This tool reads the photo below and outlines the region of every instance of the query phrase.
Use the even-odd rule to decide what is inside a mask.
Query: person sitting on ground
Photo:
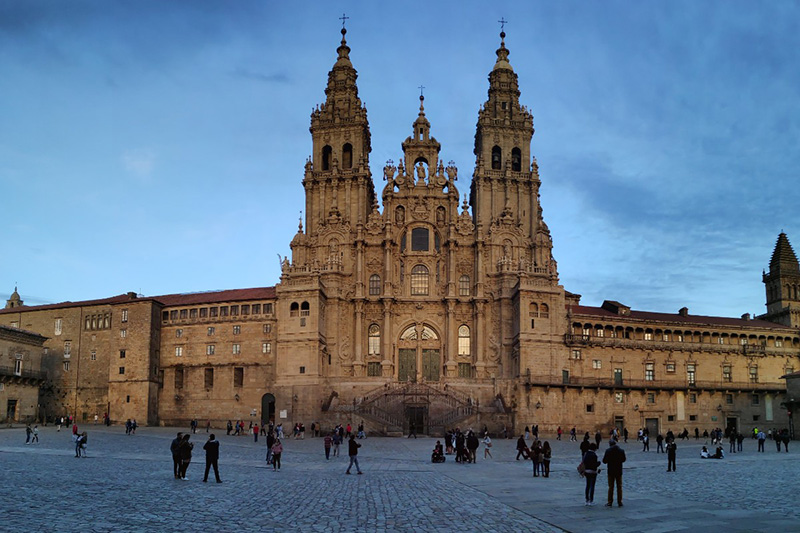
[[[706,459],[710,457],[709,451],[708,450],[706,446],[703,446],[701,451],[700,453],[700,457],[704,459]]]

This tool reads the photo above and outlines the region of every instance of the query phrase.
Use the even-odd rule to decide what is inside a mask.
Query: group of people
[[[192,458],[192,452],[194,445],[190,440],[190,434],[185,434],[178,432],[176,437],[171,443],[170,448],[173,460],[174,479],[187,480],[186,473]],[[206,464],[203,482],[207,482],[210,471],[213,468],[217,484],[222,482],[219,473],[218,463],[220,442],[216,440],[215,436],[212,432],[204,445]]]
[[[464,464],[475,463],[477,459],[477,451],[482,441],[484,445],[484,458],[492,458],[491,449],[492,443],[488,433],[488,429],[484,425],[483,438],[479,439],[477,434],[471,428],[464,432],[458,427],[453,430],[447,430],[445,436],[446,450],[439,440],[435,445],[431,458],[432,462],[437,463],[445,462],[445,455],[455,454],[455,462]]]
[[[617,503],[619,507],[623,507],[622,496],[622,479],[623,463],[627,460],[624,450],[620,447],[615,439],[611,439],[602,459],[602,464],[607,464],[608,486],[608,497],[606,507],[612,507],[614,498],[614,489],[616,485]],[[590,442],[586,437],[583,442],[588,443],[586,451],[582,453],[582,459],[578,469],[581,474],[586,479],[585,494],[585,506],[594,506],[594,496],[595,486],[601,463],[597,456],[598,444]]]
[[[135,434],[135,432],[138,426],[136,419],[130,419],[130,418],[126,420],[125,427],[126,431],[126,435],[130,435]]]
[[[31,444],[39,444],[39,434],[38,425],[34,425],[32,429],[30,424],[26,424],[26,445]]]

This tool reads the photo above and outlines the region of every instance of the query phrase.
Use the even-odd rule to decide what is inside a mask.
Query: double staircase
[[[355,400],[352,409],[354,415],[370,419],[384,427],[386,434],[407,433],[412,420],[417,420],[415,430],[421,434],[444,434],[445,430],[454,426],[475,414],[477,410],[469,396],[446,385],[411,382],[388,383],[381,387],[373,390],[361,398]]]

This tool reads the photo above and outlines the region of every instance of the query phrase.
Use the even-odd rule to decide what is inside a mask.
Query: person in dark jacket
[[[179,451],[179,446],[180,446],[183,434],[182,432],[178,432],[176,437],[171,443],[170,448],[172,456],[173,462],[174,478],[179,480],[180,476],[180,469],[181,463]]]
[[[468,461],[472,463],[476,463],[476,451],[479,446],[479,441],[477,437],[474,432],[470,430],[467,437],[466,441],[466,445],[468,452]]]
[[[266,461],[267,465],[271,464],[272,460],[272,448],[275,443],[276,439],[271,430],[267,435],[266,442],[267,448],[266,457]]]
[[[193,443],[189,442],[190,436],[189,434],[184,434],[178,449],[181,462],[181,465],[179,474],[181,480],[186,480],[186,472],[191,461],[192,455]]]
[[[360,476],[362,473],[357,458],[358,450],[361,446],[361,443],[356,442],[354,434],[351,434],[348,445],[349,445],[349,451],[350,463],[346,471],[346,474],[350,475],[350,471],[354,463],[357,469],[357,472]]]
[[[673,471],[672,472],[676,471],[676,452],[677,446],[675,441],[668,442],[666,447],[667,451],[668,459],[668,468],[667,472]]]
[[[211,467],[213,468],[217,483],[222,483],[219,473],[218,467],[219,449],[220,445],[219,441],[215,440],[215,435],[210,433],[209,440],[204,444],[203,448],[206,453],[206,464],[203,482],[207,482],[209,472]]]
[[[527,445],[525,441],[524,435],[520,435],[519,439],[518,439],[516,448],[518,451],[516,458],[518,461],[521,455],[524,459],[528,459]]]
[[[586,479],[585,498],[585,505],[590,506],[594,505],[593,499],[598,469],[600,463],[596,453],[597,446],[592,442],[583,456],[582,462],[585,468],[584,475]]]
[[[611,440],[609,446],[604,455],[602,462],[608,465],[608,501],[606,506],[611,507],[613,503],[614,484],[616,483],[617,489],[617,498],[618,506],[623,506],[622,499],[622,478],[623,464],[626,460],[625,452],[617,445],[616,441]]]

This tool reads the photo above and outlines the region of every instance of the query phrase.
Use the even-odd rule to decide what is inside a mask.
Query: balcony
[[[16,371],[14,367],[8,366],[0,366],[0,382],[8,382],[17,380],[22,381],[44,381],[47,377],[47,373],[43,371],[38,371],[26,369],[23,368],[21,371]]]
[[[712,392],[740,391],[763,392],[785,392],[786,388],[784,382],[766,383],[714,381],[697,381],[691,383],[684,379],[658,380],[601,378],[557,375],[559,376],[535,375],[525,375],[525,387],[537,386],[571,388],[584,388],[630,390],[650,390]]]
[[[753,344],[724,344],[654,340],[632,339],[617,337],[599,337],[591,335],[573,334],[565,334],[565,344],[572,347],[593,346],[603,347],[634,348],[653,350],[671,350],[680,349],[704,352],[720,352],[724,353],[765,356],[767,353],[782,354],[786,353],[787,348],[779,348]]]

